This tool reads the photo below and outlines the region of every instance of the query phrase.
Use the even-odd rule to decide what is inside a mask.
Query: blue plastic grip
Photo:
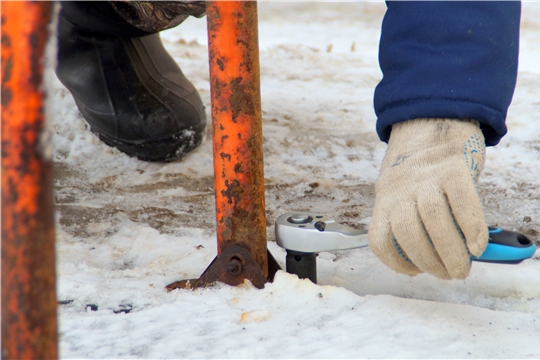
[[[490,237],[488,245],[480,257],[471,257],[474,261],[509,264],[518,264],[524,260],[532,257],[535,253],[536,249],[536,245],[529,239],[525,235],[501,229],[502,228],[489,228],[489,235]]]

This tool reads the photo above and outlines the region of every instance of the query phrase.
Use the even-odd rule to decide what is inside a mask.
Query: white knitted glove
[[[477,122],[469,120],[439,119],[416,119],[393,125],[386,155],[383,161],[379,178],[376,184],[376,200],[373,216],[369,228],[369,237],[371,250],[388,266],[396,271],[410,275],[426,272],[443,279],[463,279],[469,275],[471,254],[479,257],[486,247],[488,240],[488,229],[484,220],[483,209],[476,190],[476,182],[483,168],[485,153],[485,140]]]

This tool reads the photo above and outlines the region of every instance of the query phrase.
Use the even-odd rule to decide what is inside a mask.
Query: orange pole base
[[[212,115],[217,227],[218,253],[222,252],[225,247],[232,244],[238,244],[248,249],[266,277],[268,276],[268,259],[267,252],[262,137],[257,11],[257,3],[253,1],[212,1],[207,6]]]

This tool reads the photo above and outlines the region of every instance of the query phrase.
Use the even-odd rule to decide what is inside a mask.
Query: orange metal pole
[[[268,277],[268,267],[264,189],[259,59],[258,44],[257,3],[253,1],[211,1],[207,5],[211,90],[211,100],[213,127],[213,140],[218,248],[220,254],[228,244],[239,244],[248,249],[264,274]]]
[[[44,125],[43,56],[48,36],[48,26],[51,16],[52,2],[2,1],[1,26],[2,31],[1,96],[2,154],[1,161],[2,207],[1,282],[2,296],[1,313],[2,359],[53,359],[58,357],[57,344],[57,321],[56,314],[54,230],[52,187],[52,165],[42,152],[41,135]]]

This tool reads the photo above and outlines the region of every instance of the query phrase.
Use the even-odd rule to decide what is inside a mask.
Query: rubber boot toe
[[[203,138],[206,121],[205,111],[200,96],[192,84],[184,75],[176,63],[163,47],[158,33],[135,37],[118,36],[80,29],[60,15],[58,30],[58,63],[56,71],[58,78],[71,92],[82,115],[93,131],[107,144],[115,147],[129,155],[148,161],[170,161],[180,158],[200,144]]]

